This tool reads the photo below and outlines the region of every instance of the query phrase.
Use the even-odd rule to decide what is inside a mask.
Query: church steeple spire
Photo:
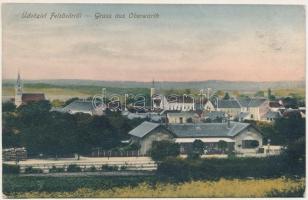
[[[154,78],[152,81],[152,85],[150,91],[150,95],[152,99],[153,95],[155,95],[156,93],[155,85]]]
[[[16,94],[21,93],[22,93],[23,87],[22,88],[22,83],[20,73],[18,70],[18,75],[16,85]]]
[[[15,91],[15,104],[17,107],[21,105],[22,104],[22,100],[23,88],[21,78],[19,71],[18,70],[17,82],[16,80]]]

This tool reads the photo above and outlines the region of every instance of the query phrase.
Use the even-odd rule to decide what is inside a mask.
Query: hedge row
[[[20,172],[20,167],[17,165],[3,164],[2,166],[3,174],[19,174]]]
[[[145,182],[150,183],[156,180],[155,176],[136,176],[124,177],[120,177],[92,176],[87,176],[65,177],[45,177],[25,176],[7,175],[3,175],[3,192],[8,195],[12,193],[19,192],[31,192],[35,191],[58,192],[64,192],[75,191],[80,188],[87,188],[96,190],[101,189],[105,190],[110,189],[116,187],[125,187],[129,186],[134,187],[141,183]],[[152,184],[155,185],[155,183]]]
[[[217,158],[215,159],[202,159],[192,160],[176,158],[170,158],[162,162],[158,166],[157,175],[163,179],[167,179],[177,181],[183,181],[203,179],[235,178],[247,178],[251,177],[256,178],[271,178],[283,176],[292,176],[296,175],[301,176],[305,174],[305,163],[294,165],[288,162],[280,156],[272,156],[274,157],[258,158],[244,158],[222,159]]]

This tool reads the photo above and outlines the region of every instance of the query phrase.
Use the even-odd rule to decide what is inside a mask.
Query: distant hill
[[[305,81],[290,81],[268,82],[260,82],[238,81],[231,81],[211,80],[206,81],[186,82],[156,82],[155,85],[156,88],[167,89],[195,89],[212,88],[216,90],[229,90],[248,91],[252,91],[263,90],[268,88],[275,89],[280,89],[305,88]],[[88,80],[72,80],[62,79],[60,80],[23,80],[24,84],[43,84],[58,86],[96,86],[112,88],[148,88],[152,87],[152,82],[144,82],[122,81],[110,81]],[[15,80],[3,80],[3,86],[11,86],[15,84]]]

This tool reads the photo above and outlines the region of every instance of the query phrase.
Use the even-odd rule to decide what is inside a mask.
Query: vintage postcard
[[[172,198],[201,198],[304,197],[306,186],[305,110],[306,98],[306,4],[253,4],[125,3],[20,3],[8,2],[1,4],[2,48],[2,198]]]

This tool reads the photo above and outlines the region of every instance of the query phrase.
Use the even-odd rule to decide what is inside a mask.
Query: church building
[[[24,93],[23,90],[23,86],[20,75],[18,72],[17,83],[16,81],[15,92],[15,97],[14,102],[16,106],[17,107],[27,104],[31,102],[36,102],[40,101],[45,100],[45,96],[44,93]]]

